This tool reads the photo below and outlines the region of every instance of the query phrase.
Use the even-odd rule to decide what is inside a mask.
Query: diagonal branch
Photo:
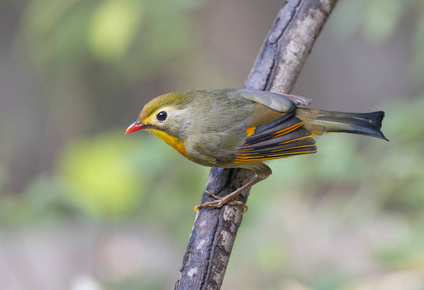
[[[297,78],[316,39],[335,5],[338,0],[286,0],[268,34],[247,80],[245,84],[246,88],[260,90],[266,90],[283,93],[289,93]],[[242,220],[242,208],[227,205],[220,209],[205,208],[199,211],[196,217],[185,255],[180,269],[181,275],[175,285],[175,289],[220,289],[223,280],[237,232]],[[249,181],[254,177],[253,172],[249,170],[212,168],[205,189],[220,196],[225,196]],[[246,190],[238,199],[246,203],[250,190]],[[204,192],[201,203],[211,201],[211,197]]]

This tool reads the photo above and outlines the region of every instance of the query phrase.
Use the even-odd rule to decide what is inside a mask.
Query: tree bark
[[[316,39],[335,5],[338,0],[287,0],[279,12],[268,34],[244,86],[249,89],[271,91],[281,93],[289,93],[297,78],[306,59],[309,54]],[[175,285],[175,289],[220,289],[223,280],[237,232],[242,220],[242,207],[226,205],[220,209],[204,208],[197,213],[185,255],[180,269],[181,275]],[[251,170],[212,168],[205,189],[219,196],[225,196],[249,181],[255,176]],[[250,190],[246,190],[237,199],[246,202]],[[204,191],[201,203],[213,200]],[[266,193],[257,193],[265,196]]]

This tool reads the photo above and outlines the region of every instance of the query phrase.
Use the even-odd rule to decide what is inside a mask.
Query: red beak
[[[140,130],[144,128],[144,125],[138,120],[133,123],[126,129],[125,134],[131,133],[132,132]]]

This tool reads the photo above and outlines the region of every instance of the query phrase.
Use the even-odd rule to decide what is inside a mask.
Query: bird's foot
[[[247,212],[248,208],[243,202],[234,200],[234,198],[245,190],[251,187],[259,182],[263,180],[264,179],[260,177],[256,177],[244,185],[233,192],[223,197],[222,198],[215,195],[206,190],[206,193],[210,195],[211,197],[215,199],[215,201],[209,202],[204,203],[197,206],[193,209],[197,212],[200,209],[208,207],[216,208],[220,208],[226,204],[230,205],[239,206],[243,207],[243,214]]]
[[[248,206],[244,203],[240,201],[231,200],[234,196],[230,194],[224,197],[220,197],[206,190],[205,192],[213,198],[216,200],[214,201],[208,202],[195,206],[194,209],[197,213],[200,209],[208,207],[215,208],[220,208],[225,205],[238,206],[243,207],[243,214],[245,214],[248,210]]]

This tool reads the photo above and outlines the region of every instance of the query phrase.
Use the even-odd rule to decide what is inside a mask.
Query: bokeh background
[[[128,125],[133,122],[144,104],[153,97],[170,91],[198,88],[242,87],[270,26],[283,2],[279,0],[173,0],[20,0],[0,2],[0,288],[33,290],[170,289],[179,276],[179,269],[195,215],[192,207],[199,203],[209,170],[191,163],[161,141],[147,133],[122,134]],[[222,289],[284,289],[295,290],[318,289],[424,289],[424,85],[424,0],[340,0],[312,51],[292,93],[313,98],[313,107],[334,110],[364,112],[382,109],[386,111],[383,130],[390,142],[359,136],[336,134],[317,139],[319,154],[272,162],[273,176],[253,189],[248,203],[250,210],[244,217]]]

